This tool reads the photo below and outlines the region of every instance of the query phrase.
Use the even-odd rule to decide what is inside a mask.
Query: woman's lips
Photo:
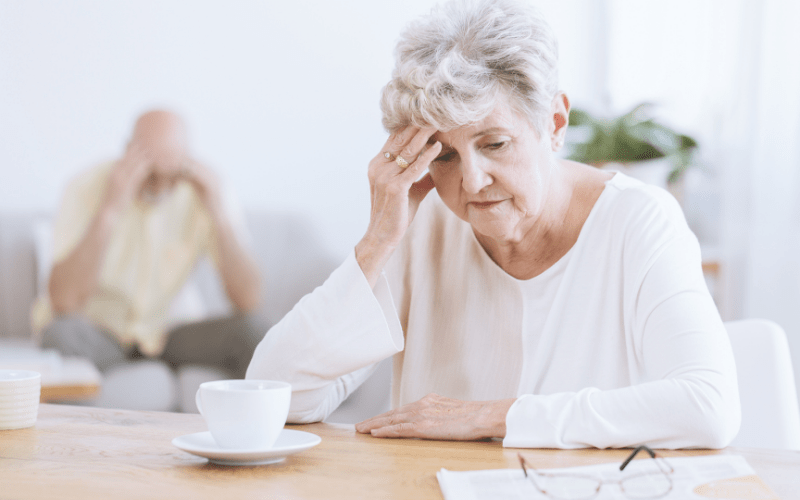
[[[495,200],[497,201],[475,202],[469,202],[469,205],[473,206],[475,208],[482,210],[488,209],[493,207],[497,205],[503,201],[504,200]]]

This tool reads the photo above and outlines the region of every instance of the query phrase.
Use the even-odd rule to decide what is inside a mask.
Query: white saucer
[[[287,456],[306,450],[320,443],[322,438],[314,434],[307,432],[287,429],[283,429],[276,442],[272,448],[260,450],[247,450],[225,449],[219,447],[214,440],[210,432],[202,432],[181,436],[172,440],[172,444],[183,451],[209,459],[210,462],[222,465],[258,465],[275,463],[283,461]]]

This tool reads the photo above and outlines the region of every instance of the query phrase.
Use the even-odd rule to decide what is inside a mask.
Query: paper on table
[[[668,458],[669,463],[676,471],[672,474],[673,490],[662,499],[730,498],[760,500],[779,500],[777,496],[761,481],[743,457],[736,455],[714,455],[710,456]],[[487,500],[548,499],[525,478],[521,469],[506,469],[456,472],[443,469],[436,475],[445,500]],[[594,476],[606,481],[617,481],[625,475],[619,471],[619,463],[577,467],[566,469],[547,469],[548,472],[570,472]],[[617,485],[611,484],[602,487],[596,500],[623,498]],[[637,460],[631,464],[646,466],[645,461]]]

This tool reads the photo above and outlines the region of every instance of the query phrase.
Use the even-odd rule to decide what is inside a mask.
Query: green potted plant
[[[697,142],[692,138],[654,121],[651,115],[652,103],[642,103],[623,115],[609,119],[598,118],[583,110],[573,109],[569,115],[570,128],[576,128],[568,135],[569,159],[594,165],[600,167],[610,163],[620,164],[634,170],[637,163],[653,160],[662,159],[670,165],[664,181],[668,185],[675,184],[692,161],[692,157],[697,147]]]

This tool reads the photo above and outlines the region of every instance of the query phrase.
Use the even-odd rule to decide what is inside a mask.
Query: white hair
[[[414,21],[402,32],[396,48],[396,65],[390,81],[382,90],[381,105],[384,128],[393,133],[409,125],[434,128],[445,131],[475,123],[486,117],[502,98],[508,98],[513,109],[523,113],[537,130],[541,132],[552,101],[558,91],[557,54],[557,41],[550,27],[538,11],[518,0],[452,0],[434,8],[430,14]]]

